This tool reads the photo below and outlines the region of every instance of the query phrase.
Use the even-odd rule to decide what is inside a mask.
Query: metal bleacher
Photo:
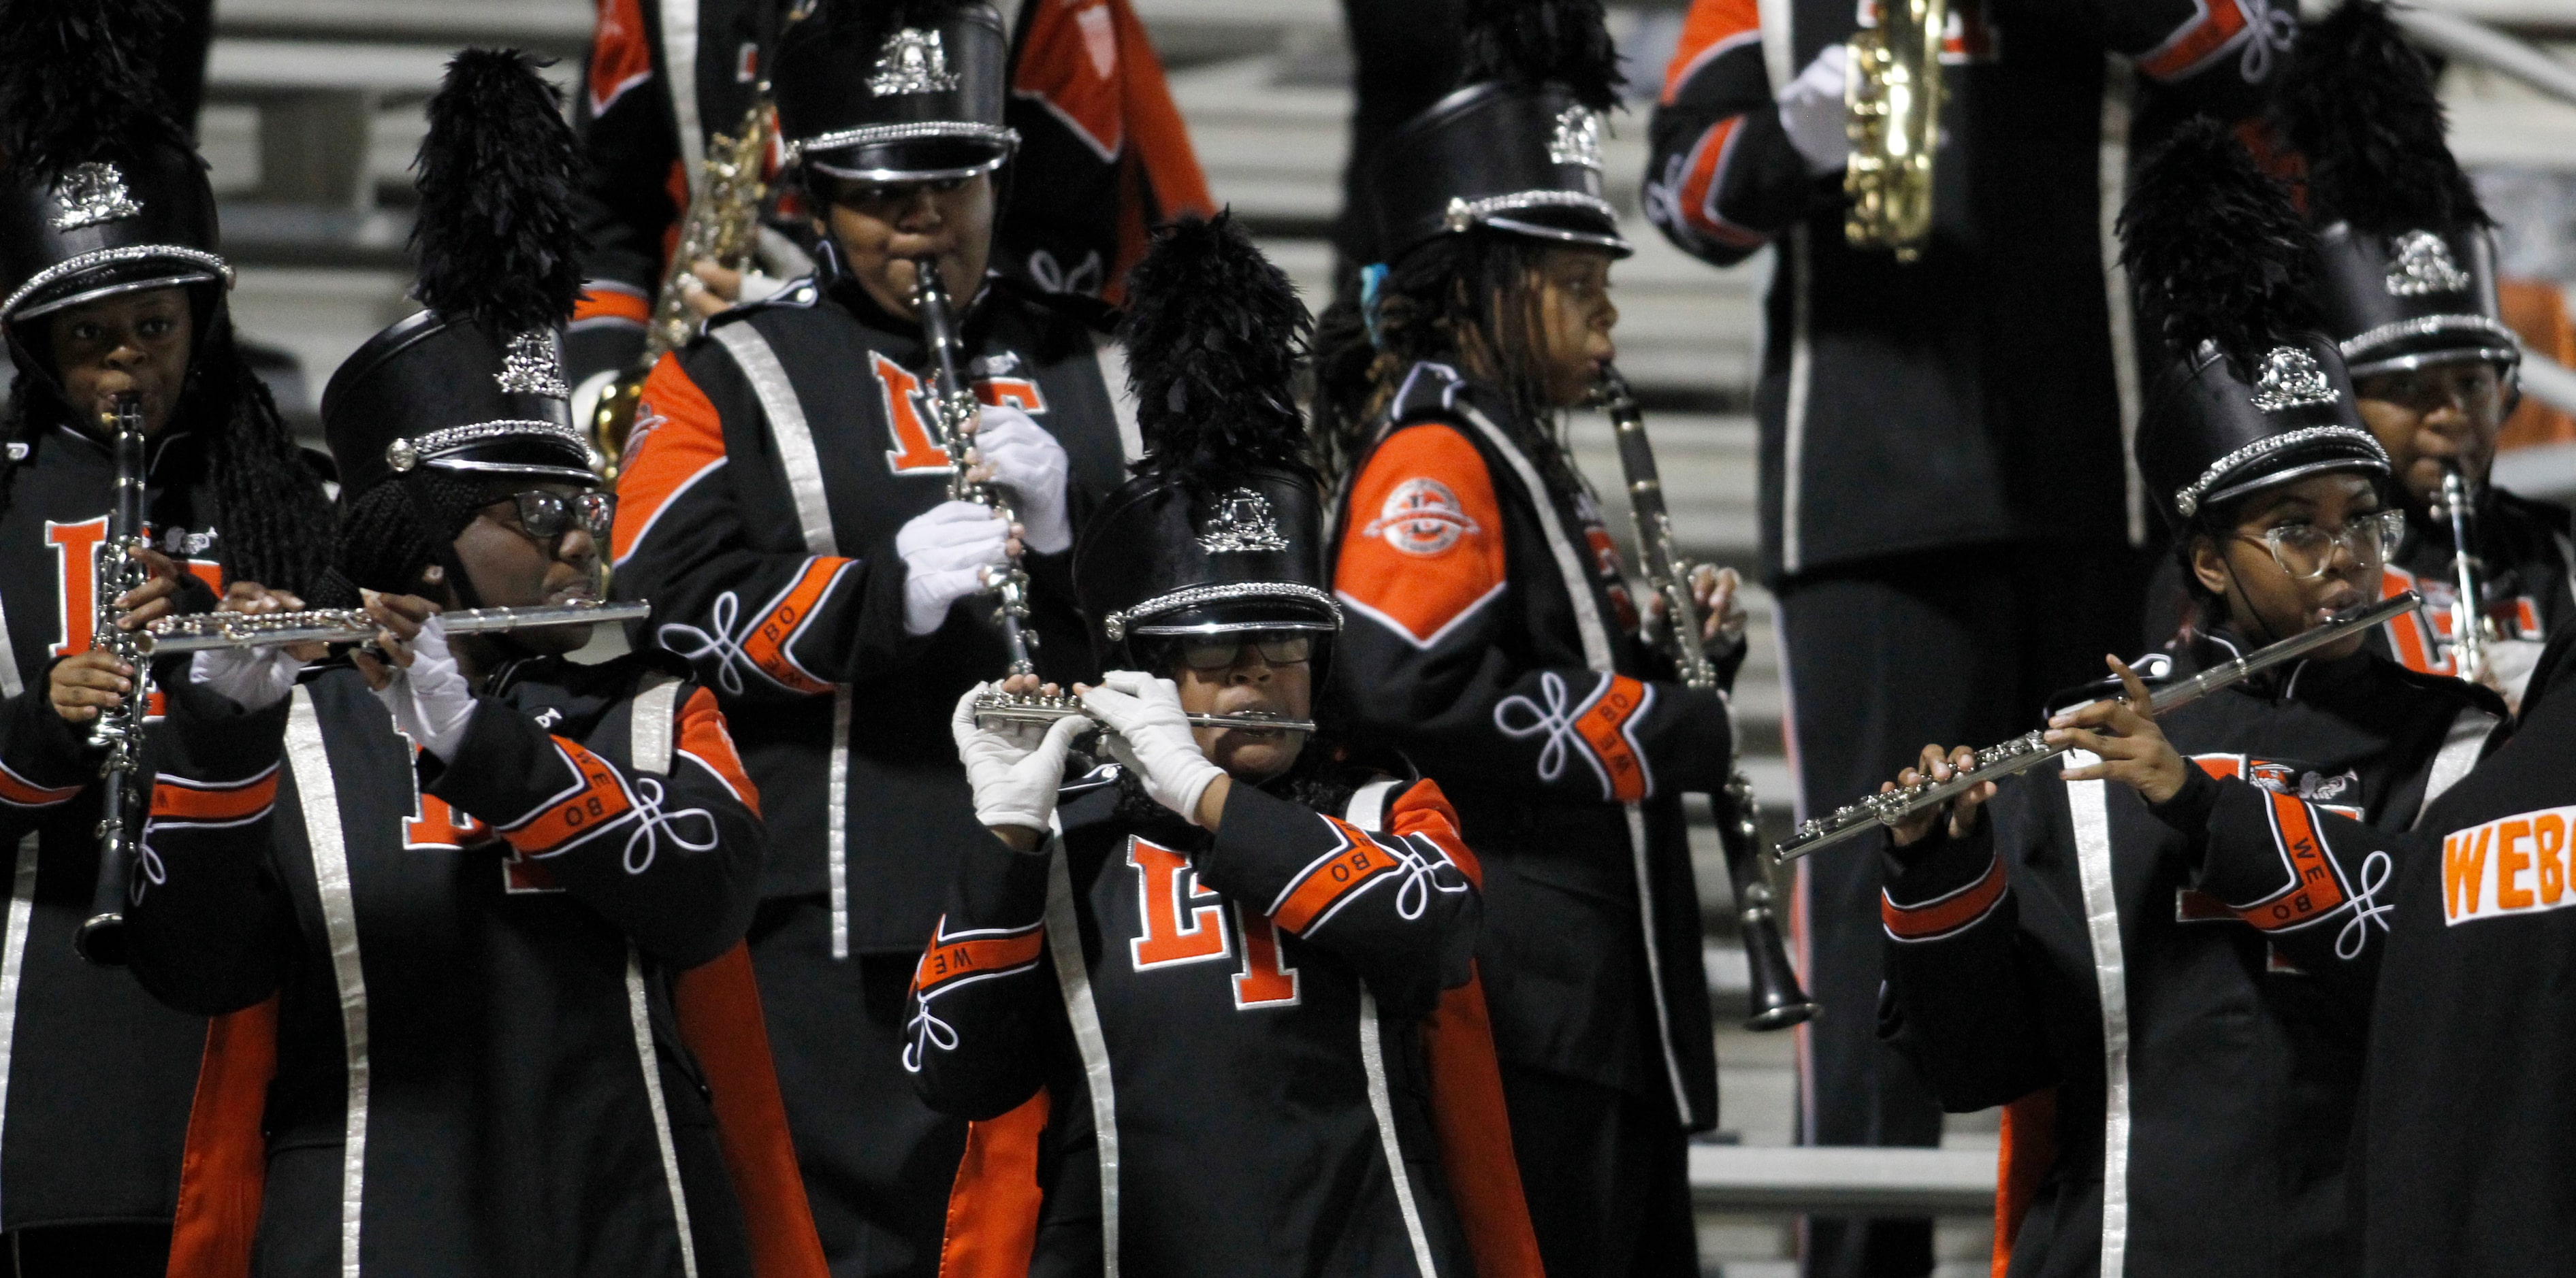
[[[556,56],[559,80],[576,83],[593,21],[588,0],[220,0],[201,137],[222,203],[228,251],[242,267],[234,307],[242,331],[299,357],[310,397],[360,340],[409,309],[404,249],[414,200],[407,169],[422,132],[421,109],[449,53],[468,43],[509,43]],[[1694,847],[1712,936],[1707,966],[1718,1009],[1724,1142],[1694,1146],[1692,1170],[1709,1270],[1743,1278],[1793,1273],[1794,1213],[1803,1209],[1896,1211],[1944,1216],[1937,1251],[1952,1277],[1985,1270],[1995,1135],[1992,1114],[1959,1119],[1939,1151],[1793,1150],[1795,1036],[1738,1032],[1745,983],[1713,831],[1699,808]],[[1333,261],[1325,233],[1338,208],[1351,89],[1337,0],[1134,0],[1169,66],[1173,88],[1218,198],[1244,216],[1318,309],[1329,299]],[[1759,347],[1768,254],[1722,271],[1679,254],[1637,216],[1635,175],[1644,173],[1643,104],[1614,122],[1607,164],[1639,253],[1616,268],[1621,366],[1646,398],[1678,533],[1692,555],[1749,569],[1756,557],[1755,438],[1747,407]],[[2576,184],[2576,111],[2509,76],[2461,64],[2444,81],[2458,148],[2469,164],[2509,166]],[[1736,691],[1749,771],[1772,829],[1785,827],[1791,790],[1780,729],[1783,702],[1767,594],[1753,591],[1753,650]],[[2475,18],[2545,44],[2576,39],[2576,9],[2565,0],[2427,0],[2429,12]],[[1613,23],[1638,81],[1658,77],[1677,28],[1681,0],[1613,0]],[[1570,425],[1579,464],[1607,491],[1618,474],[1606,421],[1579,414]],[[2527,487],[2576,489],[2576,445],[2563,455],[2529,457]],[[1836,1008],[1828,1016],[1869,1016],[1871,1008]]]

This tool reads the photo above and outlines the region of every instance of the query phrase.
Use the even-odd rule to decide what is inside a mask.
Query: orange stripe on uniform
[[[969,1123],[964,1154],[952,1185],[938,1271],[939,1278],[1027,1278],[1033,1253],[1043,1193],[1038,1180],[1038,1148],[1051,1111],[1051,1094],[1042,1087],[1023,1103],[997,1118]]]
[[[2136,66],[2153,78],[2169,81],[2189,74],[2231,42],[2246,28],[2246,18],[2237,0],[2202,0],[2198,14],[2161,44],[2138,58]]]
[[[625,287],[602,281],[589,281],[584,286],[584,290],[577,298],[571,322],[577,324],[597,320],[611,320],[643,325],[650,321],[652,306],[651,301],[641,294]]]
[[[2247,905],[2230,906],[2247,922],[2264,931],[2280,930],[2311,922],[2341,909],[2347,899],[2309,806],[2294,796],[2266,791],[2271,807],[2271,825],[2290,876],[2290,885],[2278,895]]]
[[[724,717],[713,694],[704,687],[695,688],[681,710],[676,734],[678,751],[714,772],[755,816],[761,815],[759,793],[741,762]]]
[[[1424,777],[1406,788],[1389,808],[1384,823],[1385,830],[1398,837],[1419,836],[1432,840],[1479,892],[1482,887],[1481,863],[1459,834],[1457,813],[1435,781]]]
[[[669,502],[726,458],[721,418],[709,399],[682,368],[676,354],[665,354],[650,372],[642,389],[618,484],[619,502],[611,539],[612,562],[623,564]]]
[[[746,1226],[755,1278],[828,1278],[828,1268],[807,1198],[789,1130],[747,945],[740,943],[714,961],[679,973],[672,984],[672,1009],[683,1042],[708,1080],[720,1151]]]
[[[1999,1144],[1991,1278],[2007,1278],[2017,1237],[2056,1157],[2056,1089],[2052,1086],[2026,1095],[2004,1106]]]
[[[1914,906],[1902,906],[1882,891],[1882,922],[1890,937],[1900,941],[1925,941],[1944,937],[1983,919],[2005,895],[2009,880],[1999,857],[1990,860],[1987,870],[1976,882],[1954,892]]]
[[[1445,992],[1421,1031],[1425,1060],[1431,1079],[1431,1107],[1435,1136],[1455,1209],[1479,1278],[1545,1278],[1517,1162],[1481,980],[1472,966],[1468,983]]]
[[[1767,239],[1762,233],[1727,220],[1717,209],[1718,184],[1743,117],[1738,116],[1719,121],[1704,132],[1691,153],[1683,181],[1675,194],[1676,209],[1691,228],[1731,246],[1749,248],[1760,246]]]
[[[278,767],[274,765],[257,776],[243,782],[223,783],[197,782],[162,772],[156,779],[150,802],[150,819],[207,822],[233,822],[253,817],[272,807],[278,785]]]
[[[87,784],[56,788],[43,787],[30,781],[4,764],[0,764],[0,801],[12,806],[24,808],[46,807],[61,803],[82,792]]]
[[[1335,579],[1337,593],[1372,620],[1396,630],[1414,644],[1428,648],[1455,622],[1504,589],[1506,562],[1501,511],[1486,464],[1472,443],[1450,426],[1426,423],[1395,432],[1375,451],[1352,490]]]
[[[1380,875],[1402,868],[1403,860],[1357,828],[1337,818],[1322,817],[1343,840],[1345,845],[1309,864],[1281,895],[1269,913],[1278,926],[1300,937],[1330,915],[1338,906]]]
[[[997,934],[979,932],[951,939],[945,932],[944,915],[934,933],[934,938],[917,965],[914,991],[924,997],[943,987],[972,977],[989,976],[1033,965],[1043,951],[1045,939],[1041,923]]]
[[[811,616],[852,561],[845,558],[820,556],[810,559],[797,580],[772,603],[767,613],[743,640],[743,654],[753,665],[779,684],[794,691],[818,695],[832,690],[833,684],[812,674],[795,661],[788,650],[800,629]]]
[[[1760,39],[1760,21],[1757,0],[1696,0],[1689,8],[1673,57],[1669,61],[1659,102],[1667,106],[1674,102],[1693,74],[1717,55],[1729,48]]]
[[[1575,715],[1575,727],[1592,752],[1610,789],[1609,798],[1623,803],[1647,798],[1652,789],[1651,775],[1643,757],[1626,734],[1627,726],[1651,704],[1651,689],[1636,679],[1620,675],[1608,675],[1590,702]]]
[[[263,1124],[268,1089],[276,1071],[276,1026],[280,999],[273,993],[266,1001],[210,1020],[184,1143],[167,1273],[188,1278],[247,1278],[263,1201],[267,1150]]]
[[[579,778],[578,788],[501,831],[502,837],[522,855],[533,858],[551,854],[600,829],[621,820],[633,811],[632,801],[614,767],[578,744],[558,736],[552,738],[565,762],[570,765]]]

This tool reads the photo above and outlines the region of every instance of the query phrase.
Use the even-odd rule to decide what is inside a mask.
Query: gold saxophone
[[[700,319],[688,305],[685,286],[695,262],[709,259],[737,272],[749,267],[758,242],[760,213],[769,191],[763,168],[773,129],[769,94],[765,86],[733,135],[718,134],[710,137],[686,214],[656,297],[641,357],[600,395],[589,426],[602,478],[612,486],[619,472],[643,384],[660,357],[687,344],[699,331]]]
[[[1899,262],[1913,262],[1931,231],[1934,199],[1933,174],[1944,88],[1940,56],[1948,22],[1949,0],[1876,0],[1878,25],[1860,29],[1848,43],[1849,64],[1845,82],[1846,129],[1851,148],[1843,186],[1849,202],[1844,231],[1852,247],[1893,249]]]

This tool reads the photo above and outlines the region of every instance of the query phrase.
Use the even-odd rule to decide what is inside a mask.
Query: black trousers
[[[2148,557],[2121,544],[2016,543],[1885,559],[1806,575],[1782,587],[1779,603],[1791,736],[1804,816],[1819,815],[1877,789],[1929,744],[1983,746],[2038,726],[2049,694],[2105,675],[2104,654],[2133,656]],[[1880,861],[1857,844],[1801,861],[1797,889],[1806,986],[1826,1011],[1801,1032],[1801,1141],[1813,1145],[1937,1145],[1943,1128],[1939,1107],[1903,1061],[1875,1035],[1881,977]],[[1817,1278],[1916,1278],[1932,1269],[1931,1221],[1815,1219],[1807,1225],[1805,1272]]]
[[[172,1228],[167,1224],[117,1223],[113,1224],[37,1227],[11,1231],[5,1235],[7,1268],[0,1271],[12,1278],[160,1278],[167,1267]]]
[[[1668,1101],[1647,1101],[1613,1088],[1503,1061],[1501,1073],[1516,1159],[1546,1271],[1550,1278],[1693,1278],[1700,1273],[1687,1172],[1687,1140]]]
[[[819,897],[765,901],[749,941],[788,1121],[813,1216],[834,1278],[936,1278],[948,1200],[964,1148],[966,1123],[930,1110],[918,1099],[900,1061],[905,996],[919,955],[855,955],[840,961],[830,957],[828,903]]]

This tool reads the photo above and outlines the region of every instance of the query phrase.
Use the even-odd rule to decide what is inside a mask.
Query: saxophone
[[[82,957],[99,966],[123,966],[126,960],[123,913],[136,860],[137,832],[143,808],[139,757],[151,691],[150,667],[140,635],[117,625],[126,613],[114,601],[148,582],[150,574],[138,553],[148,546],[145,524],[147,472],[145,425],[139,395],[121,395],[103,421],[111,432],[116,479],[106,536],[97,550],[94,574],[94,648],[110,652],[133,671],[130,689],[116,707],[101,709],[90,734],[91,744],[104,748],[101,819],[96,829],[99,857],[91,911],[76,933],[75,946]]]
[[[1667,604],[1664,627],[1657,638],[1674,662],[1686,687],[1703,691],[1716,691],[1720,678],[1703,642],[1701,617],[1687,580],[1691,570],[1678,552],[1654,454],[1632,391],[1616,369],[1606,364],[1600,369],[1596,398],[1613,421],[1645,582]],[[1710,796],[1736,902],[1751,991],[1751,1014],[1745,1026],[1758,1032],[1788,1028],[1813,1018],[1820,1009],[1804,992],[1787,955],[1769,878],[1758,845],[1757,809],[1751,786],[1738,762],[1720,792]]]
[[[700,329],[700,320],[687,303],[686,285],[694,262],[709,259],[736,271],[748,268],[758,243],[760,213],[769,191],[763,169],[773,129],[769,95],[765,85],[733,135],[718,134],[710,137],[689,204],[658,290],[641,357],[602,393],[592,413],[591,436],[603,479],[613,485],[628,441],[643,384],[663,355],[686,345]]]
[[[1849,201],[1845,227],[1846,241],[1855,248],[1891,248],[1900,262],[1915,261],[1932,227],[1934,154],[1938,141],[1944,79],[1940,59],[1948,18],[1948,0],[1874,0],[1879,22],[1859,30],[1847,44],[1849,63],[1845,81],[1846,131],[1851,146],[1843,186]]]

